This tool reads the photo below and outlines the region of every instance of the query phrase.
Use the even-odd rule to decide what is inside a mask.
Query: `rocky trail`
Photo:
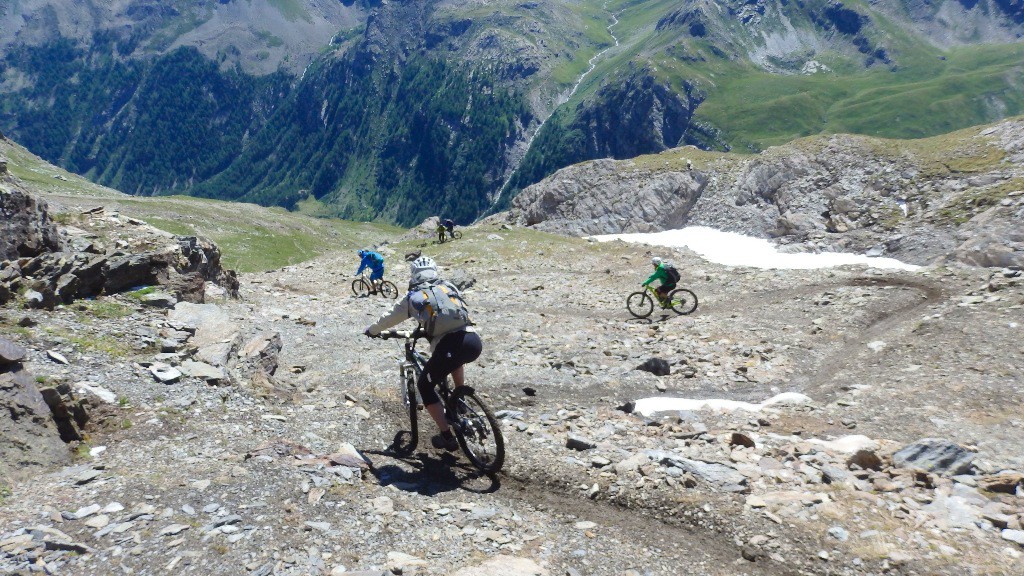
[[[118,294],[35,309],[14,300],[0,309],[5,361],[40,386],[63,385],[92,407],[72,460],[14,480],[0,498],[0,573],[109,574],[421,574],[468,575],[1015,574],[1024,569],[1024,444],[1021,327],[1024,281],[1018,270],[936,266],[913,274],[860,267],[794,271],[721,267],[680,251],[670,253],[702,302],[694,314],[635,320],[624,310],[625,297],[648,273],[649,248],[617,242],[603,245],[487,224],[467,230],[465,239],[438,247],[410,237],[382,247],[390,263],[412,248],[437,257],[445,274],[464,287],[486,348],[466,376],[500,416],[509,451],[506,466],[496,478],[477,475],[464,457],[427,448],[433,425],[422,429],[420,450],[405,458],[386,450],[405,423],[398,391],[399,344],[367,339],[361,331],[392,304],[380,297],[354,298],[349,287],[356,257],[342,252],[272,271],[239,275],[237,300],[211,287],[202,305],[155,292]],[[147,227],[116,214],[92,213],[80,228],[142,235]],[[739,406],[638,409],[646,398],[743,401]],[[387,274],[401,287],[408,280],[401,264]]]

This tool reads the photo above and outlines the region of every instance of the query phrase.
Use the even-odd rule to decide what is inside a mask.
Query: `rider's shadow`
[[[424,452],[419,452],[409,455],[401,455],[389,450],[361,452],[369,463],[369,469],[381,486],[393,486],[398,489],[426,496],[433,496],[440,493],[456,490],[462,490],[478,493],[491,493],[500,489],[500,482],[497,476],[484,474],[473,468],[465,466],[455,455],[444,453],[440,457]],[[378,466],[369,458],[371,454],[392,458],[406,463],[412,469],[394,464],[386,464]]]

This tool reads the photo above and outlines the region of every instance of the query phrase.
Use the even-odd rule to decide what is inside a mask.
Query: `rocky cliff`
[[[525,190],[515,199],[509,220],[540,229],[576,235],[656,231],[698,224],[775,240],[802,250],[867,251],[875,255],[888,254],[921,264],[949,258],[981,266],[1021,266],[1024,262],[1022,227],[1024,213],[1024,120],[1018,119],[929,140],[897,142],[850,136],[809,139],[768,150],[755,156],[713,155],[689,147],[627,161],[597,161],[569,167]]]
[[[30,195],[13,177],[8,170],[6,158],[0,154],[0,233],[0,261],[15,259],[21,257],[34,257],[46,252],[59,250],[61,245],[56,226],[49,218],[46,203]]]

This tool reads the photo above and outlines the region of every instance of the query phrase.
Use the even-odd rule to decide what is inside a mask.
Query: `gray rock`
[[[672,454],[655,452],[651,456],[663,464],[675,467],[725,491],[732,492],[743,492],[747,490],[747,478],[737,470],[728,464],[683,458]]]
[[[936,438],[926,438],[906,446],[893,455],[893,463],[896,467],[905,468],[911,468],[939,474],[952,476],[970,473],[975,454],[960,446],[948,440]]]
[[[155,363],[148,369],[158,381],[167,384],[171,384],[177,382],[183,375],[181,371],[171,366],[161,363]]]
[[[847,467],[851,469],[855,467],[864,470],[880,470],[882,466],[882,459],[872,450],[863,449],[857,451],[847,459]]]
[[[140,300],[143,305],[159,308],[173,308],[178,301],[176,297],[171,294],[160,292],[154,292],[143,296]]]
[[[1024,546],[1024,530],[1004,529],[1001,533],[1001,537],[1005,540],[1016,543],[1021,546]]]
[[[226,374],[223,369],[203,362],[187,360],[180,365],[181,371],[189,376],[211,381],[218,381],[226,379]]]
[[[847,530],[839,526],[833,526],[828,529],[828,535],[833,538],[841,542],[846,542],[849,538],[849,534]]]
[[[0,220],[0,261],[9,260],[16,260],[21,257],[31,257],[50,252],[56,252],[62,248],[58,228],[49,216],[47,203],[31,195],[4,170],[0,175],[0,212],[3,216]]]
[[[20,362],[5,364],[0,362],[0,478],[20,476],[38,468],[66,462],[71,456],[53,419],[51,409],[38,389],[33,377],[22,367]],[[8,347],[6,353],[13,357],[18,355],[14,347]]]
[[[582,451],[590,450],[595,448],[598,446],[595,442],[579,436],[570,434],[567,439],[566,444],[566,448],[573,450]]]
[[[4,338],[0,338],[0,365],[21,362],[26,357],[27,353],[26,349]]]

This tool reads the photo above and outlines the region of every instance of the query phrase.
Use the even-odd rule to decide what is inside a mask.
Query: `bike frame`
[[[412,370],[416,380],[418,382],[428,360],[426,355],[416,349],[417,342],[425,336],[417,329],[408,335],[404,344],[405,354],[405,360],[400,363],[400,374],[402,379],[403,395],[405,388],[404,384],[409,370]],[[438,394],[441,399],[442,406],[446,406],[449,397],[451,393],[451,388],[449,385],[449,379],[445,377],[445,380],[437,384]],[[409,401],[417,400],[414,398]]]

